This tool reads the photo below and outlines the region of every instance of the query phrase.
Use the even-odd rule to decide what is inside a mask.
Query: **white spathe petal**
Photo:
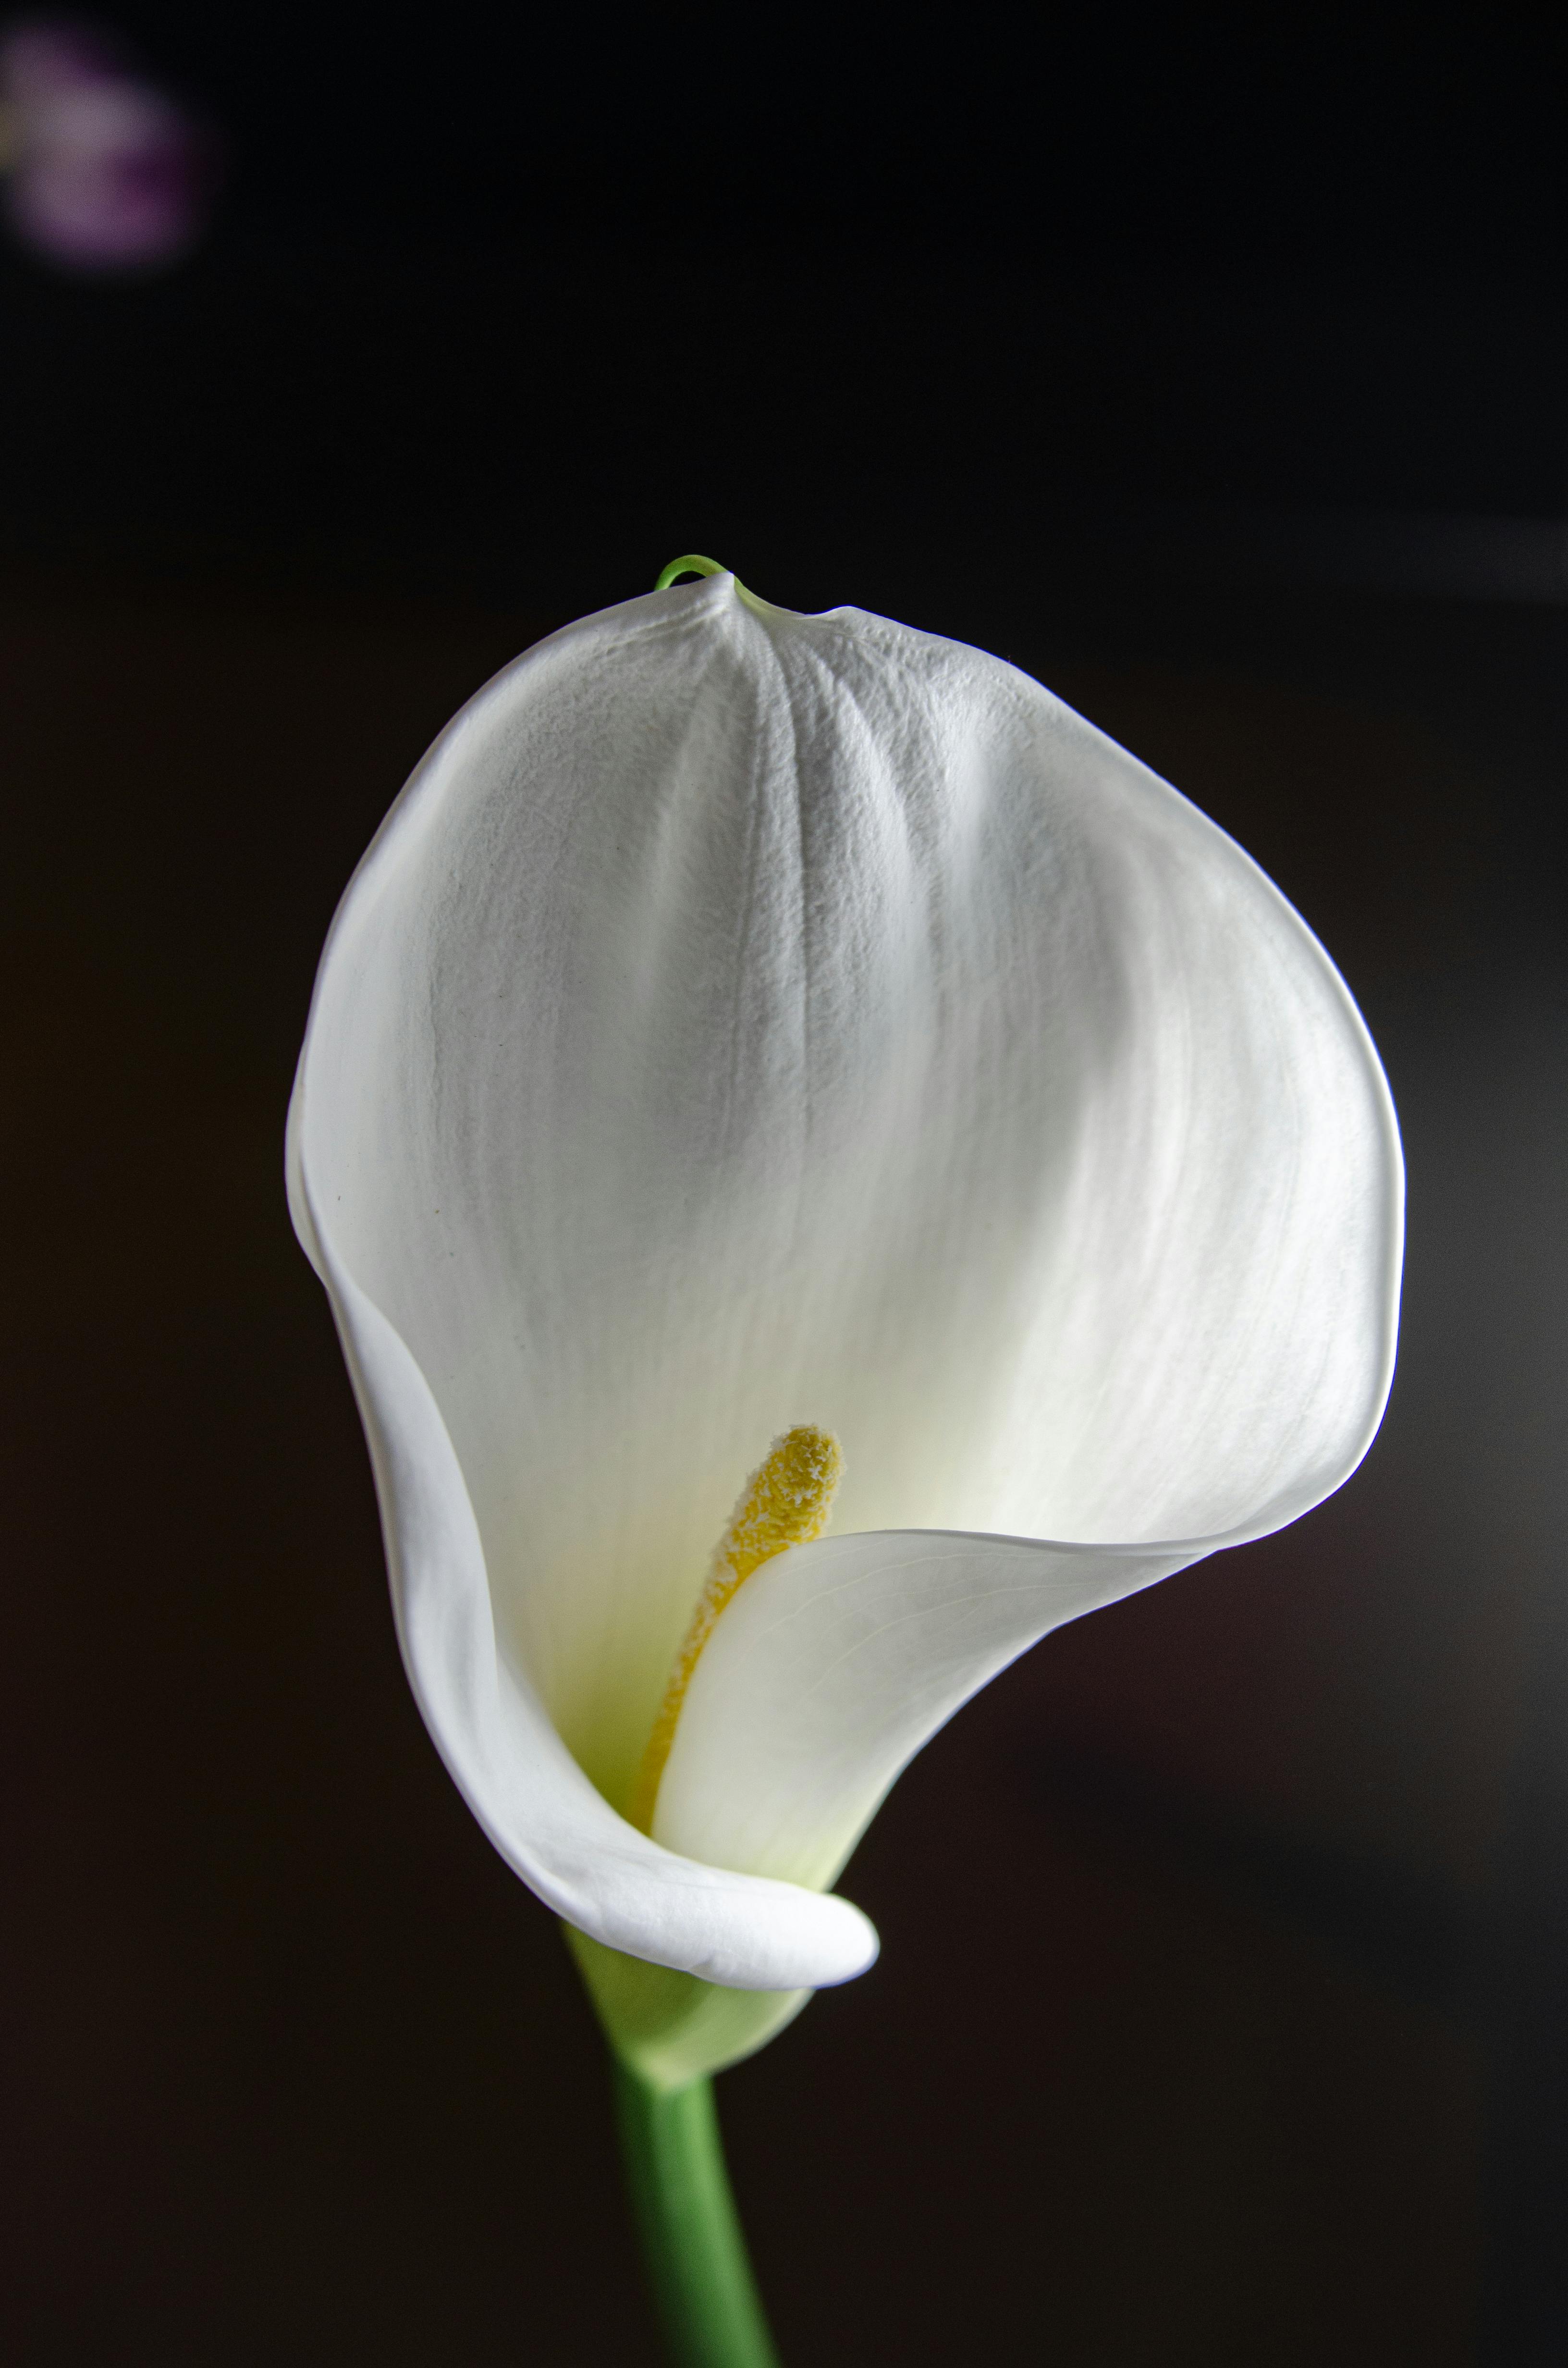
[[[1312,937],[1247,858],[1196,810],[1028,679],[991,657],[851,610],[812,619],[773,610],[721,576],[592,617],[529,652],[470,703],[422,765],[355,878],[324,954],[295,1099],[296,1160],[341,1315],[344,1277],[397,1336],[433,1397],[478,1534],[498,1659],[611,1800],[623,1798],[715,1537],[769,1438],[801,1418],[835,1429],[849,1461],[835,1528],[1010,1532],[1122,1548],[1185,1538],[1182,1559],[1293,1518],[1350,1471],[1377,1425],[1392,1367],[1400,1233],[1400,1157],[1386,1087],[1353,1004]]]
[[[875,1930],[848,1902],[676,1856],[628,1826],[601,1798],[567,1751],[526,1681],[503,1667],[497,1657],[483,1549],[460,1467],[433,1395],[405,1344],[320,1244],[372,1455],[383,1518],[400,1643],[416,1701],[455,1781],[499,1852],[544,1901],[580,1930],[613,1948],[696,1974],[717,1985],[772,1992],[834,1984],[861,1973],[877,1953]]]
[[[1160,1579],[1192,1558],[1192,1549],[1123,1550],[934,1531],[853,1533],[787,1551],[755,1573],[722,1613],[692,1677],[658,1796],[654,1837],[703,1861],[814,1886],[831,1884],[902,1768],[965,1701],[1052,1628]]]

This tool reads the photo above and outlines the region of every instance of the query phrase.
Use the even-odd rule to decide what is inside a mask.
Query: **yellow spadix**
[[[780,1435],[745,1485],[714,1556],[687,1634],[680,1646],[643,1757],[629,1811],[630,1822],[650,1833],[659,1788],[691,1677],[722,1611],[747,1578],[762,1565],[791,1546],[813,1542],[824,1533],[844,1468],[843,1452],[834,1435],[812,1425],[799,1425]]]

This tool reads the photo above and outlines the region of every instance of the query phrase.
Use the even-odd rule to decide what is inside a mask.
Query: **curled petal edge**
[[[314,1212],[293,1141],[289,1180],[296,1224],[327,1288],[368,1440],[381,1512],[397,1630],[407,1675],[426,1724],[452,1778],[494,1847],[533,1892],[573,1926],[612,1949],[689,1973],[723,1987],[779,1992],[834,1986],[865,1972],[879,1952],[875,1927],[852,1903],[797,1885],[703,1864],[664,1849],[626,1823],[597,1793],[567,1750],[526,1679],[505,1665],[496,1646],[482,1542],[455,1450],[429,1384],[400,1335],[338,1263]]]
[[[1378,1093],[1387,1163],[1386,1252],[1378,1316],[1379,1357],[1368,1375],[1362,1421],[1338,1463],[1226,1529],[1201,1536],[1119,1543],[929,1530],[850,1532],[791,1549],[759,1569],[726,1609],[694,1672],[660,1789],[653,1833],[672,1848],[810,1886],[832,1884],[902,1770],[953,1715],[1007,1666],[1061,1625],[1131,1595],[1221,1550],[1253,1542],[1287,1525],[1342,1486],[1362,1461],[1381,1422],[1394,1373],[1403,1228],[1403,1167],[1393,1111],[1375,1055],[1346,996]]]

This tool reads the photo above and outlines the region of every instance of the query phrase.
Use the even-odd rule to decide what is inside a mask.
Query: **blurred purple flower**
[[[164,93],[131,72],[111,39],[89,26],[61,20],[22,20],[0,32],[0,168],[10,173],[7,209],[11,229],[23,244],[53,263],[82,271],[132,269],[174,261],[189,248],[203,227],[215,176],[216,146],[210,135]]]

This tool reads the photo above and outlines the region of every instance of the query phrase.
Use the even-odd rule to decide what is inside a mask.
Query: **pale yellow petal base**
[[[612,2048],[645,2081],[660,2090],[672,2090],[718,2072],[756,2053],[792,2021],[813,1993],[810,1990],[756,1991],[721,1987],[696,1976],[621,1953],[563,1923],[562,1930]]]

